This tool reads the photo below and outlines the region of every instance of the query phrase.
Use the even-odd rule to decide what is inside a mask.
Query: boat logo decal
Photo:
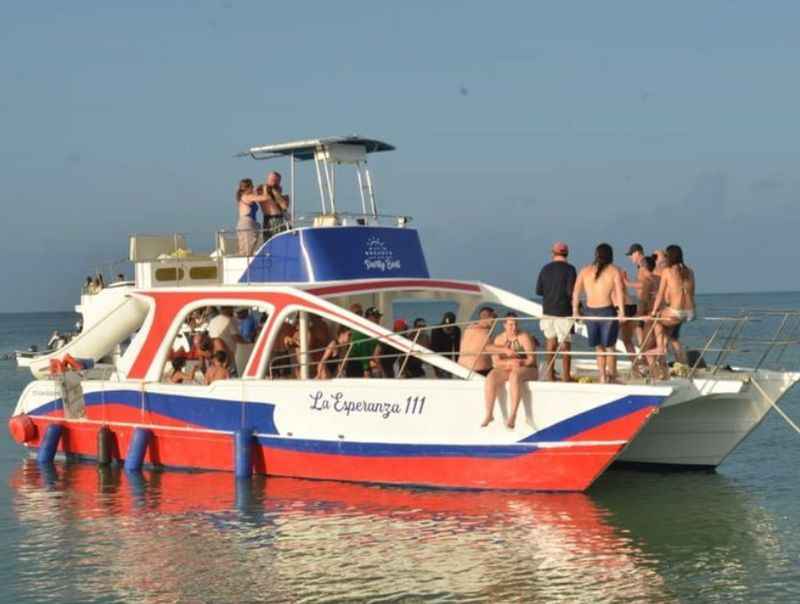
[[[427,397],[409,396],[404,402],[387,401],[348,400],[342,392],[338,392],[326,394],[319,390],[308,395],[311,401],[310,410],[324,412],[344,413],[348,417],[352,414],[377,414],[385,420],[394,415],[422,415]]]
[[[367,271],[376,271],[385,272],[395,270],[399,270],[402,268],[401,261],[395,258],[392,250],[378,237],[374,236],[367,239],[364,252],[364,264]]]

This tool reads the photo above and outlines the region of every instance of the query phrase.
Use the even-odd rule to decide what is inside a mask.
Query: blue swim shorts
[[[619,322],[615,320],[609,321],[603,321],[594,320],[590,321],[586,321],[588,334],[588,342],[590,347],[602,346],[607,348],[615,346],[618,338],[619,330]],[[588,306],[584,308],[584,315],[591,317],[604,317],[617,318],[617,312],[613,306],[594,308]]]

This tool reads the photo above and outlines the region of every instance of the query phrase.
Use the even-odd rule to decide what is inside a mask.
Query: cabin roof
[[[349,136],[327,137],[252,147],[236,155],[240,157],[250,156],[256,159],[268,159],[276,157],[293,155],[298,160],[312,160],[316,150],[332,145],[355,145],[364,147],[367,153],[395,150],[395,147],[385,142],[356,135]]]

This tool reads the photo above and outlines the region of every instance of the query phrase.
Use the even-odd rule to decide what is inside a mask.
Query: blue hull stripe
[[[524,439],[519,442],[556,442],[564,440],[608,422],[615,420],[650,406],[659,406],[666,397],[659,396],[629,395],[559,422]]]

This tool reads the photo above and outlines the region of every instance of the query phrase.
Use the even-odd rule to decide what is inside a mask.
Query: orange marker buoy
[[[18,415],[9,419],[9,431],[13,439],[18,443],[23,444],[32,441],[36,435],[36,427],[32,420],[25,415]]]

